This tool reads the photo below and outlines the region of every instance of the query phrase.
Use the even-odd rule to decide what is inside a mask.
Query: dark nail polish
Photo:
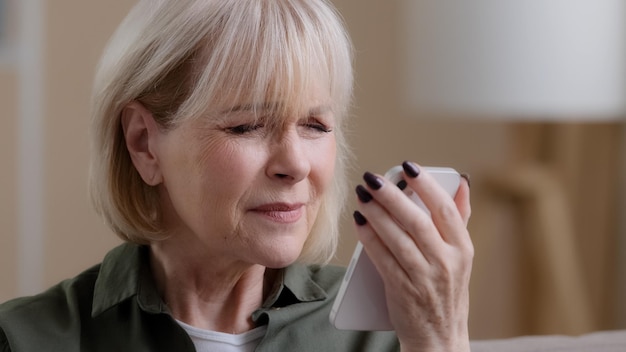
[[[369,187],[375,190],[379,189],[383,186],[383,182],[380,178],[373,174],[369,172],[365,172],[363,176],[364,181],[366,182]]]
[[[466,180],[468,185],[469,188],[471,185],[470,179],[471,179],[470,175],[466,173],[461,173],[460,176]]]
[[[353,217],[357,225],[362,226],[366,224],[367,223],[367,219],[358,211],[356,211],[353,213]]]
[[[364,186],[360,185],[359,184],[356,188],[356,192],[359,199],[362,203],[366,203],[372,200],[372,196],[367,190]]]
[[[408,185],[406,181],[404,180],[402,180],[397,183],[397,187],[401,190],[407,189],[406,188]]]
[[[406,161],[402,163],[402,166],[406,175],[412,178],[417,178],[420,172],[419,168],[414,164],[410,162]]]

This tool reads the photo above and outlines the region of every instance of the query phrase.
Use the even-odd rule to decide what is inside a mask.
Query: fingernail
[[[363,178],[369,187],[375,190],[379,189],[383,186],[383,182],[380,178],[373,174],[369,172],[365,172],[363,176]]]
[[[407,189],[406,188],[408,185],[406,181],[404,180],[399,181],[396,185],[401,190]]]
[[[372,200],[372,196],[367,190],[364,186],[360,185],[359,184],[356,188],[356,192],[359,199],[362,203],[367,203]]]
[[[358,211],[356,211],[353,213],[353,217],[357,225],[362,226],[366,224],[367,223],[367,219]]]
[[[461,173],[460,176],[466,180],[468,185],[469,188],[471,185],[470,179],[471,179],[470,175],[466,173]]]
[[[419,175],[420,171],[418,167],[414,164],[412,162],[404,161],[402,164],[404,171],[407,175],[408,176],[412,178],[416,178]]]

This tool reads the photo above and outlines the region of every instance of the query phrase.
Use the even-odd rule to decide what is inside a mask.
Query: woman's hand
[[[390,318],[404,351],[469,351],[468,319],[469,309],[469,285],[474,249],[466,227],[470,216],[469,186],[466,180],[462,180],[456,195],[453,200],[428,172],[421,172],[416,164],[406,161],[403,165],[407,183],[420,197],[430,212],[430,216],[409,199],[397,186],[379,176],[367,173],[363,176],[367,186],[358,186],[359,210],[354,215],[359,239],[383,278]]]

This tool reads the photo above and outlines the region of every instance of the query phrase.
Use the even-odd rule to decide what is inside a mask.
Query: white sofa
[[[579,336],[559,336],[555,335],[537,336],[528,336],[505,339],[489,340],[480,340],[472,341],[472,352],[626,352],[626,330],[617,330],[615,331],[608,331],[596,332]]]

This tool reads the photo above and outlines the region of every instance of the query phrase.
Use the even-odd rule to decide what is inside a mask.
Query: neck
[[[260,307],[274,280],[274,272],[260,265],[230,261],[203,253],[194,254],[193,251],[182,251],[167,241],[151,244],[151,266],[160,295],[168,306],[174,318],[192,326],[204,329],[229,333],[239,333],[247,331],[255,327],[250,315]]]

